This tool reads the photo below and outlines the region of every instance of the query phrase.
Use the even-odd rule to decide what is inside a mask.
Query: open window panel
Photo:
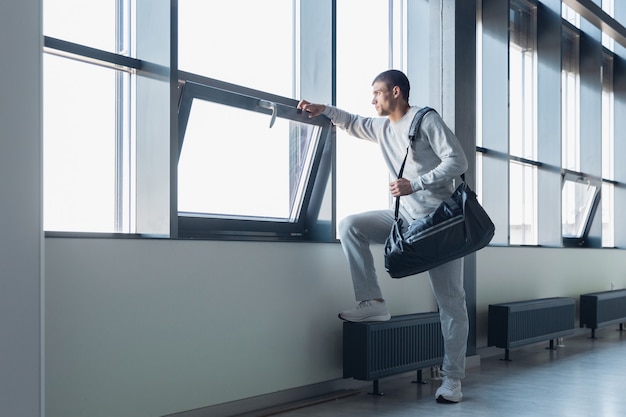
[[[599,204],[600,197],[601,181],[584,175],[579,173],[565,171],[563,174],[562,189],[562,233],[563,245],[567,247],[578,246],[585,246],[593,218]]]
[[[320,221],[320,212],[330,170],[330,120],[324,116],[312,118],[296,109],[297,101],[219,82],[213,85],[188,81],[183,84],[179,107],[179,148],[177,198],[179,237],[197,238],[307,240],[324,233],[320,229],[330,230],[330,220]]]

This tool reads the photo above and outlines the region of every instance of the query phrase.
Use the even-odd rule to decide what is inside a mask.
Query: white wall
[[[47,417],[107,416],[158,416],[238,400],[342,377],[341,348],[341,323],[336,312],[353,304],[353,293],[344,256],[338,244],[186,241],[122,239],[82,239],[46,238]],[[488,247],[478,253],[478,348],[486,346],[486,313],[489,303],[555,296],[577,296],[582,293],[610,289],[611,280],[619,288],[626,287],[624,251]],[[379,264],[380,278],[393,315],[435,310],[426,275],[398,280],[390,279]],[[376,246],[377,258],[382,261],[382,247]]]
[[[82,239],[46,238],[47,417],[123,417],[159,416],[341,378],[342,325],[336,314],[355,303],[346,263],[339,244],[184,241],[121,239]],[[394,280],[381,274],[383,289],[390,302],[390,312],[394,315],[436,310],[426,277]],[[376,249],[382,262],[382,248],[379,244]],[[377,268],[384,272],[382,263]]]

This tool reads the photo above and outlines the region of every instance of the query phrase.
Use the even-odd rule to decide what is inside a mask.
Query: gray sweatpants
[[[438,305],[444,344],[444,357],[442,370],[445,375],[455,378],[463,378],[465,374],[465,359],[469,327],[463,283],[462,259],[457,259],[428,271],[432,290]],[[339,237],[350,267],[355,295],[357,301],[368,300],[383,297],[378,281],[369,243],[384,243],[394,222],[394,210],[377,210],[348,216],[339,223]],[[408,227],[410,219],[405,219],[403,226]]]

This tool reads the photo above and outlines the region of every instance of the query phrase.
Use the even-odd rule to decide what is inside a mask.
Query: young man
[[[405,229],[412,220],[428,215],[454,191],[454,180],[467,170],[467,161],[459,141],[436,112],[431,111],[424,116],[420,129],[411,147],[402,178],[392,181],[388,187],[392,197],[402,196],[400,212]],[[373,104],[379,117],[373,118],[351,114],[333,106],[311,103],[303,99],[297,106],[312,117],[322,114],[331,119],[334,124],[351,135],[378,144],[392,177],[396,178],[408,147],[410,125],[419,107],[409,105],[409,80],[402,71],[390,70],[378,75],[373,82]],[[367,212],[348,216],[339,225],[339,237],[350,267],[357,304],[355,308],[341,312],[338,316],[343,320],[356,322],[390,320],[390,315],[378,283],[370,243],[384,243],[394,222],[394,209]],[[457,259],[429,271],[431,286],[439,307],[442,331],[444,339],[443,382],[435,396],[438,402],[459,402],[462,398],[460,381],[465,375],[465,358],[468,333],[468,321],[463,284],[462,259]]]

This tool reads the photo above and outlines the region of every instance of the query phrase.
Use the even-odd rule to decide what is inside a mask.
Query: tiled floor
[[[626,332],[617,331],[617,325],[596,331],[596,339],[589,339],[590,333],[564,339],[564,346],[554,350],[547,350],[548,343],[536,344],[511,350],[510,362],[503,361],[504,354],[482,359],[481,366],[469,369],[463,384],[464,400],[458,404],[437,404],[434,399],[434,392],[439,385],[439,381],[430,381],[426,384],[413,384],[416,373],[381,379],[378,387],[384,396],[369,395],[368,390],[351,392],[343,397],[278,413],[262,414],[257,415],[276,415],[280,417],[353,417],[372,416],[397,417],[420,416],[461,416],[466,417],[509,416],[626,417]]]

